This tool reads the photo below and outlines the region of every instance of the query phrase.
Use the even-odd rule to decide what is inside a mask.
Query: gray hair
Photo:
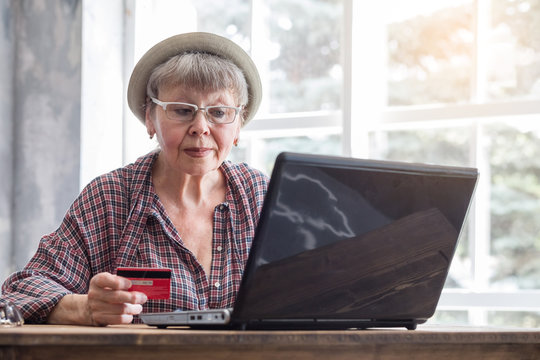
[[[158,98],[159,89],[165,86],[185,86],[196,89],[200,91],[213,91],[230,90],[235,98],[237,105],[246,105],[248,102],[248,86],[244,75],[240,69],[234,63],[229,60],[209,53],[193,52],[189,52],[174,56],[164,63],[156,67],[151,74],[147,86],[147,96],[151,97]]]

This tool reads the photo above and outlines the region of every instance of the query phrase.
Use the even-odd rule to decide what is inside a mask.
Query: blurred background
[[[0,131],[5,137],[0,144],[0,278],[24,266],[35,250],[41,235],[55,230],[77,193],[94,177],[128,163],[157,147],[126,106],[125,94],[131,70],[142,54],[153,44],[173,34],[194,31],[213,32],[232,39],[251,54],[261,73],[265,97],[256,118],[242,131],[238,148],[233,149],[230,160],[247,162],[270,174],[276,154],[284,150],[449,165],[478,167],[481,178],[437,312],[429,323],[540,327],[540,0],[382,0],[374,2],[343,0],[53,0],[0,0],[1,25],[0,30],[0,104],[2,108]]]

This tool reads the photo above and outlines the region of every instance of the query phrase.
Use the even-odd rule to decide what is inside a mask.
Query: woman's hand
[[[127,291],[131,286],[131,280],[105,272],[95,275],[90,282],[90,287],[87,295],[81,295],[75,294],[67,295],[58,303],[49,316],[48,322],[52,324],[74,324],[103,326],[111,324],[128,324],[132,322],[134,315],[139,314],[142,310],[142,306],[147,300],[146,294],[139,292],[131,292]]]
[[[147,300],[146,294],[139,292],[131,292],[127,291],[131,286],[131,282],[129,279],[107,273],[101,273],[96,275],[91,279],[88,293],[87,306],[92,325],[127,324],[131,323],[133,319],[133,315],[136,315],[142,312],[142,306]]]

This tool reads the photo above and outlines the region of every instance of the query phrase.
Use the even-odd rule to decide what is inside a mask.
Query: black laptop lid
[[[235,321],[244,322],[267,319],[363,319],[380,320],[413,319],[420,320],[429,318],[434,312],[439,299],[475,187],[477,176],[477,169],[435,166],[289,153],[281,153],[276,160],[263,210],[233,314]]]

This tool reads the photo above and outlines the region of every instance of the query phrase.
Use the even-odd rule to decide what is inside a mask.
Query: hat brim
[[[228,39],[214,34],[202,32],[194,32],[176,35],[166,39],[155,45],[143,55],[134,68],[129,83],[127,93],[128,106],[138,119],[144,124],[145,118],[146,87],[152,71],[159,65],[176,55],[186,52],[195,51],[213,54],[232,61],[244,74],[248,87],[248,103],[245,108],[247,112],[243,125],[247,124],[253,117],[258,109],[262,98],[262,86],[258,71],[254,63],[250,57],[239,45]]]

